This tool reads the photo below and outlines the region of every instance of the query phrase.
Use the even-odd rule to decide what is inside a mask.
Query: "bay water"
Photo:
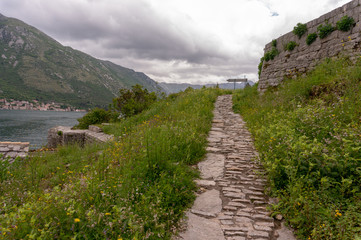
[[[83,112],[68,112],[46,111],[10,110],[0,110],[0,142],[4,142],[8,141],[15,142],[30,142],[30,149],[36,149],[46,145],[47,143],[47,134],[49,129],[56,126],[73,126],[78,124],[77,119],[82,117],[85,113]]]

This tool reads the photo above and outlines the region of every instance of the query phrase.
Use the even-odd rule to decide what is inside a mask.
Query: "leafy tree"
[[[141,85],[137,84],[130,89],[122,88],[119,92],[119,97],[113,99],[113,107],[120,112],[123,117],[129,117],[138,114],[144,110],[149,108],[151,104],[157,100],[157,95],[153,92],[148,92],[148,90],[143,88]]]

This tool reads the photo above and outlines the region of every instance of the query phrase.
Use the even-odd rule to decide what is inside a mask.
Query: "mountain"
[[[200,85],[184,83],[158,83],[167,94],[176,93],[182,91],[183,91],[189,87],[196,89],[199,89],[203,87],[214,87],[218,85],[219,88],[226,89],[236,89],[242,89],[248,84],[252,86],[255,84],[251,81],[247,81],[249,82],[245,83],[236,83],[235,87],[233,83],[209,84],[201,85]]]
[[[82,108],[86,108],[98,106],[104,107],[108,105],[117,94],[120,88],[124,87],[129,88],[135,84],[139,84],[151,91],[163,91],[159,85],[143,73],[119,66],[111,62],[100,60],[80,51],[62,45],[58,42],[37,29],[17,19],[6,17],[0,14],[0,98],[5,98],[19,100],[31,100],[35,99],[42,102],[47,102],[52,101]]]

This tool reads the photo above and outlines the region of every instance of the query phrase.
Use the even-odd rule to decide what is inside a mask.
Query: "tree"
[[[138,114],[144,110],[148,109],[157,99],[157,95],[153,92],[149,93],[147,89],[143,89],[142,85],[137,84],[130,89],[123,88],[119,90],[119,97],[113,99],[113,107],[120,112],[123,117],[129,117]]]

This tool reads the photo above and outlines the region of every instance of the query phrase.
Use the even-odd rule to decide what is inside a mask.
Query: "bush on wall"
[[[293,32],[294,34],[300,38],[307,32],[307,26],[308,25],[299,23],[294,27]]]
[[[317,38],[318,37],[317,33],[312,33],[308,35],[306,39],[306,43],[307,45],[311,45]]]
[[[322,25],[318,26],[317,31],[318,29],[318,37],[319,35],[320,39],[322,39],[326,37],[332,33],[335,29],[332,25],[326,22],[326,24],[325,25],[321,24]]]
[[[294,50],[294,48],[298,45],[295,41],[292,41],[288,42],[285,46],[285,50],[290,51]]]
[[[273,47],[271,51],[266,52],[265,57],[264,55],[264,59],[267,63],[267,61],[272,60],[279,54],[279,52],[277,48]]]
[[[346,15],[347,16],[342,17],[336,24],[337,29],[341,31],[347,32],[348,31],[355,25],[355,20],[353,18]]]

